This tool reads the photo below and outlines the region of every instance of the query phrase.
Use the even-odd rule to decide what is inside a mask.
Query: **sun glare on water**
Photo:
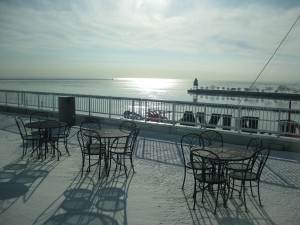
[[[138,88],[138,89],[142,89],[145,91],[154,91],[165,90],[173,86],[173,83],[171,79],[166,79],[148,78],[134,78],[129,80],[134,84],[134,86]]]

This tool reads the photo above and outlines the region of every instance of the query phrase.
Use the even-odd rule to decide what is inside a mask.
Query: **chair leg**
[[[259,202],[260,206],[262,206],[261,201],[260,195],[260,191],[259,187],[260,183],[258,180],[257,185],[258,192]]]
[[[69,157],[70,155],[68,148],[68,142],[67,137],[64,141],[65,148],[68,155]]]
[[[100,152],[99,156],[99,160],[98,158],[99,162],[99,170],[98,179],[100,179],[101,169],[101,164],[102,156]]]
[[[242,183],[243,195],[245,207],[245,211],[247,212],[246,198],[246,194],[245,191],[246,193],[245,181],[242,181]]]
[[[131,166],[133,170],[133,172],[135,172],[133,162],[132,155],[131,153],[130,158]]]
[[[186,176],[186,166],[184,166],[184,176],[183,180],[182,189],[184,189],[184,187]]]
[[[250,180],[250,185],[251,195],[254,197],[252,186],[252,182]]]
[[[215,200],[215,205],[214,214],[216,214],[216,210],[218,202],[218,200],[220,189],[220,184],[218,184],[217,193],[216,202]]]
[[[203,204],[204,200],[203,202],[204,198],[205,184],[203,182],[202,187],[202,196],[201,201]]]
[[[194,200],[193,206],[193,210],[195,210],[196,196],[197,195],[196,192],[197,194],[196,189],[196,182],[197,182],[195,178],[194,181],[194,192],[193,196]]]

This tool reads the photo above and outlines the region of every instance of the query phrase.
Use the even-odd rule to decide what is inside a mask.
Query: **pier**
[[[288,93],[268,92],[246,91],[230,90],[222,90],[202,89],[191,89],[187,91],[189,94],[200,95],[205,95],[222,96],[241,97],[265,98],[270,99],[287,100],[300,101],[300,94],[292,93]]]

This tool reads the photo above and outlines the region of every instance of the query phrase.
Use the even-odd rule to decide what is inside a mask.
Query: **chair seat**
[[[89,150],[86,148],[85,148],[81,151],[85,154],[95,155],[99,155],[101,153],[105,153],[105,149],[104,147],[100,147],[98,144],[92,145],[94,144],[90,145],[90,149]]]
[[[116,154],[131,154],[131,149],[126,149],[128,150],[124,151],[124,148],[114,148],[110,150],[111,153]]]
[[[42,138],[38,135],[24,135],[23,138],[25,140],[41,140],[44,138]]]
[[[42,131],[36,130],[38,131],[33,131],[32,130],[31,135],[36,136],[43,136],[44,134],[44,132]]]
[[[257,180],[258,178],[257,174],[252,172],[246,171],[248,172],[244,171],[245,172],[241,171],[237,171],[235,172],[229,173],[229,177],[237,180],[244,180],[248,181]]]
[[[226,177],[224,175],[218,176],[218,174],[210,173],[206,173],[205,175],[201,174],[199,174],[195,175],[195,177],[199,182],[203,182],[211,184],[215,184],[226,183]]]

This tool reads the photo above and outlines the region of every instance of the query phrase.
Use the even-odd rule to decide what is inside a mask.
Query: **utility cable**
[[[299,15],[291,27],[282,40],[272,55],[267,62],[258,75],[255,80],[254,80],[250,86],[247,91],[249,92],[253,86],[259,78],[265,69],[271,61],[272,59],[275,55],[283,43],[286,39],[289,34],[294,27],[295,25],[298,21],[300,17],[300,15]],[[243,96],[238,103],[237,105],[239,105],[244,98]]]

